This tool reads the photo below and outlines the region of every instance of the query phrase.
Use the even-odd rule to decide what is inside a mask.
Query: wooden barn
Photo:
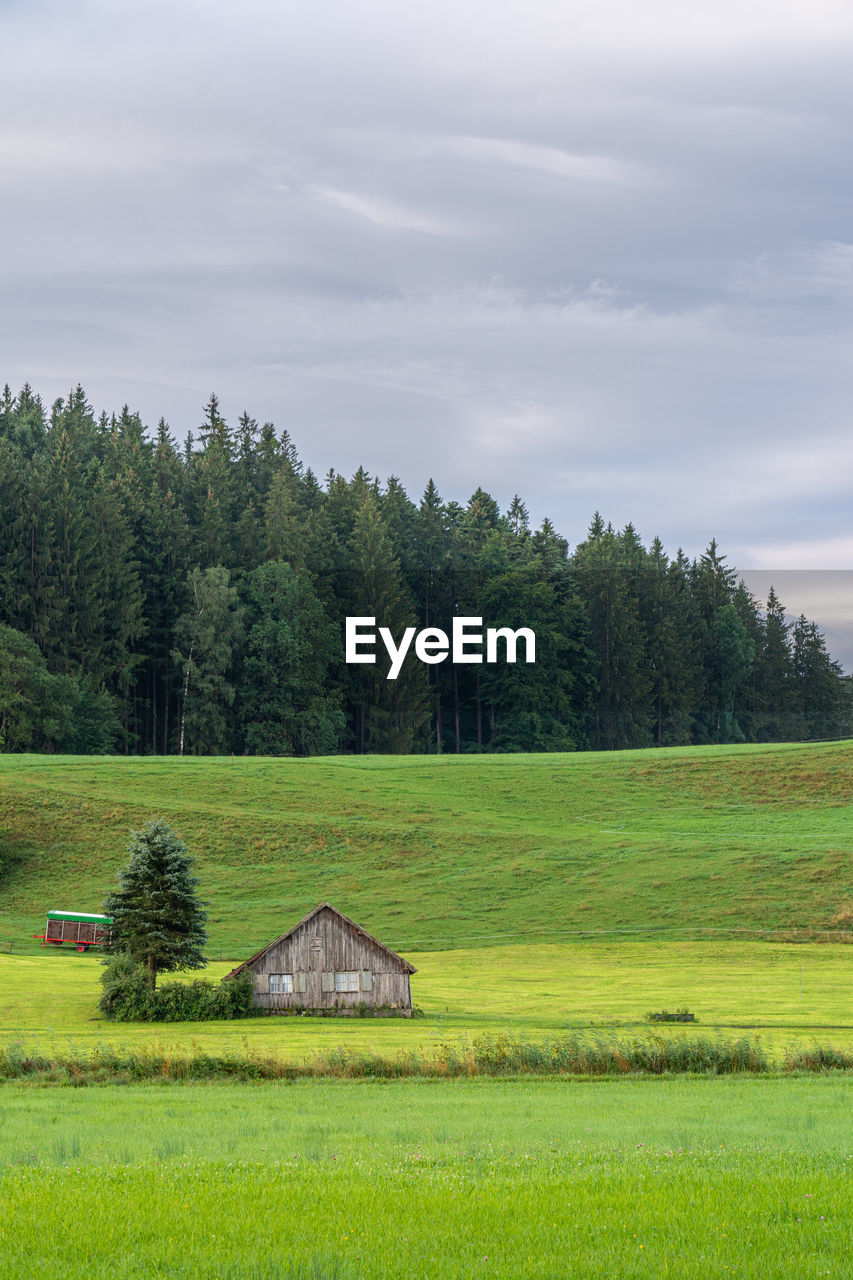
[[[362,1004],[411,1017],[412,1010],[410,975],[416,972],[415,968],[329,904],[321,903],[292,928],[232,971],[229,978],[249,970],[254,980],[256,1005],[273,1012],[291,1009],[337,1009],[344,1012]]]

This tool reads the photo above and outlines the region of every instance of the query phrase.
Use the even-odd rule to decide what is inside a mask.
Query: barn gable
[[[323,912],[329,912],[363,939],[366,944],[372,945],[383,958],[390,958],[399,965],[399,971],[411,974],[418,972],[414,966],[382,944],[369,933],[325,901],[317,906],[288,931],[267,945],[246,961],[231,971],[226,977],[230,978],[236,976],[248,968],[252,969],[273,949],[291,940],[296,940],[301,930],[307,930],[310,923]]]
[[[366,1005],[411,1014],[410,975],[416,972],[414,967],[328,903],[321,903],[290,929],[231,972],[229,978],[245,972],[251,972],[255,987],[255,1002],[261,1007],[274,1011],[305,1009],[336,1009],[344,1011],[356,1005]]]

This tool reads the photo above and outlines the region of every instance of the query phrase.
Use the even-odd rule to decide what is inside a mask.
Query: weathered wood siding
[[[255,1003],[272,1011],[293,1008],[337,1008],[345,1010],[361,1003],[374,1007],[386,1006],[410,1014],[412,1007],[409,974],[395,957],[385,949],[367,938],[331,910],[324,909],[248,965],[255,981]],[[348,992],[325,989],[336,972],[358,972],[360,990]],[[269,974],[292,974],[294,989],[291,993],[270,993]]]

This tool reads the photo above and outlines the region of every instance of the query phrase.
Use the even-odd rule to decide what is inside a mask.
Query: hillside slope
[[[0,755],[0,846],[21,858],[0,883],[0,945],[13,939],[16,951],[41,925],[48,907],[98,910],[125,859],[129,831],[157,813],[171,821],[196,856],[202,894],[209,903],[211,954],[243,957],[290,925],[319,900],[328,899],[395,947],[472,945],[557,936],[557,931],[658,929],[672,936],[702,928],[823,929],[853,919],[853,743],[699,748],[599,754],[468,757],[348,757],[317,759],[87,758]]]

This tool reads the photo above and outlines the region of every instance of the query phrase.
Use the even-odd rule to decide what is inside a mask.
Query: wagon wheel
[[[81,953],[85,953],[87,949],[86,944],[78,943],[76,947],[76,950]]]

